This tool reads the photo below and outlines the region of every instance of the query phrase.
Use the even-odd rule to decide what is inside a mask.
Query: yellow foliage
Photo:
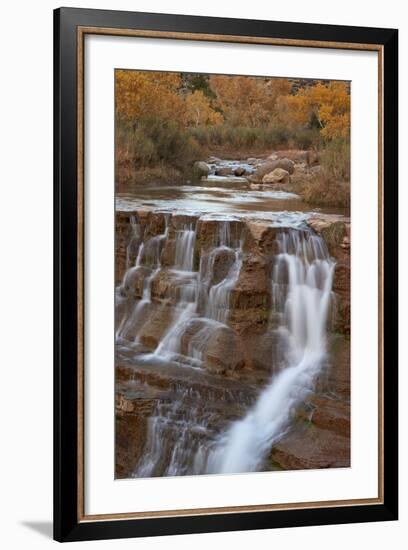
[[[217,97],[218,104],[224,114],[225,118],[231,125],[240,126],[264,126],[270,124],[274,117],[278,97],[289,93],[290,89],[290,85],[287,79],[281,78],[272,79],[256,77],[213,75],[210,79],[210,85]]]
[[[221,114],[213,109],[209,100],[201,90],[197,90],[192,93],[186,94],[184,97],[184,111],[182,114],[182,119],[185,126],[210,126],[219,124],[223,122],[223,118]]]
[[[126,120],[136,120],[142,118],[156,118],[165,121],[170,119],[186,126],[215,125],[224,121],[222,115],[213,109],[209,100],[200,89],[189,94],[181,90],[181,79],[179,74],[173,73],[118,70],[115,78],[116,104],[117,115]]]
[[[181,84],[181,80],[179,74],[174,73],[156,72],[147,72],[127,70],[117,70],[115,81],[116,105],[117,114],[127,120],[137,119],[141,117],[156,117],[165,120],[178,118],[177,117],[183,102],[181,97],[177,92]]]
[[[118,119],[131,124],[135,121],[150,118],[165,122],[171,122],[180,127],[202,127],[223,124],[229,127],[258,128],[273,128],[279,126],[292,131],[294,135],[308,125],[319,126],[321,136],[329,140],[338,139],[348,139],[350,130],[350,96],[346,84],[341,82],[318,83],[301,89],[293,95],[290,82],[285,78],[271,78],[240,76],[212,75],[208,82],[209,92],[205,93],[202,89],[188,90],[180,73],[174,73],[147,71],[116,70],[115,77],[116,112]],[[215,95],[215,99],[210,99],[211,94]]]
[[[293,124],[304,125],[310,122],[314,116],[321,129],[321,135],[328,139],[349,138],[350,126],[350,97],[345,83],[339,82],[330,82],[327,86],[320,83],[300,90],[294,95],[290,95],[281,98],[279,104],[281,108],[281,117]]]

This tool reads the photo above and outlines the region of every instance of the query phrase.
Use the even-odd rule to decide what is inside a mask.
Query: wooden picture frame
[[[271,528],[282,527],[394,520],[398,518],[398,491],[397,402],[398,388],[397,359],[397,246],[398,76],[398,30],[386,29],[157,14],[65,8],[54,11],[54,323],[54,538],[59,541],[66,541]],[[379,305],[378,436],[378,494],[375,498],[249,506],[244,503],[235,507],[173,510],[166,512],[123,513],[94,516],[85,514],[84,441],[84,309],[84,233],[86,229],[84,217],[84,58],[84,37],[91,34],[196,41],[206,41],[313,48],[326,48],[377,52],[379,73],[378,86],[379,112],[378,158],[379,220],[378,248],[379,252]]]

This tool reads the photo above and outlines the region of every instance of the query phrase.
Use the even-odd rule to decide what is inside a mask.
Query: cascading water
[[[175,258],[174,271],[176,275],[176,286],[178,294],[178,298],[175,308],[172,325],[165,334],[154,352],[153,356],[157,358],[167,358],[171,359],[179,350],[180,341],[186,322],[194,316],[197,306],[197,273],[193,273],[194,251],[195,247],[196,233],[192,223],[177,232],[175,248]]]
[[[184,271],[192,271],[193,269],[194,249],[195,245],[196,233],[192,223],[188,225],[188,226],[177,233],[176,242],[175,264],[175,268]]]
[[[194,222],[187,222],[183,227],[176,230],[174,261],[172,268],[163,268],[161,261],[162,245],[168,237],[168,226],[164,234],[151,238],[145,243],[141,242],[134,267],[130,267],[126,272],[122,286],[127,286],[127,282],[141,268],[149,267],[152,271],[144,278],[142,298],[135,305],[129,317],[123,320],[117,333],[119,337],[125,337],[129,327],[137,327],[134,341],[139,342],[140,333],[144,326],[140,321],[151,302],[151,283],[161,270],[171,274],[172,283],[177,295],[173,309],[171,322],[154,351],[143,356],[139,360],[148,361],[158,359],[167,361],[175,360],[191,366],[200,366],[203,356],[203,345],[217,329],[226,324],[229,312],[229,296],[238,278],[242,264],[242,239],[231,236],[231,220],[219,220],[214,247],[208,255],[202,254],[199,270],[193,271],[196,236],[196,230]],[[228,251],[231,255],[231,264],[225,276],[216,284],[210,284],[214,259],[219,251]],[[181,338],[192,320],[198,318],[202,321],[202,326],[199,332],[190,342],[188,355],[183,357],[180,353]]]
[[[239,249],[233,251],[234,259],[232,264],[225,278],[217,284],[212,286],[209,292],[207,305],[204,316],[222,323],[226,323],[228,318],[229,302],[229,297],[238,279],[242,265],[242,244]]]
[[[257,471],[262,468],[267,454],[290,425],[292,411],[313,388],[315,378],[325,361],[327,320],[333,297],[331,290],[335,264],[329,255],[323,240],[310,231],[284,228],[276,236],[278,252],[271,257],[270,284],[271,319],[268,334],[276,333],[285,350],[284,365],[255,399],[238,403],[236,395],[221,392],[219,396],[194,394],[184,388],[173,388],[171,397],[158,401],[147,423],[147,433],[142,457],[133,473],[135,477]],[[230,321],[230,297],[237,285],[245,260],[244,249],[245,235],[241,229],[232,231],[235,219],[216,219],[217,228],[211,249],[203,249],[197,238],[197,219],[173,226],[171,217],[167,217],[164,234],[146,238],[140,228],[133,228],[134,239],[132,253],[136,258],[134,266],[129,266],[119,291],[124,293],[136,275],[143,271],[143,291],[140,299],[132,302],[120,323],[117,333],[118,341],[127,343],[129,347],[142,345],[144,328],[155,313],[171,309],[170,321],[153,350],[137,352],[136,360],[154,369],[163,364],[176,368],[198,370],[204,377],[207,354],[211,352],[212,337],[222,330],[233,332]],[[173,289],[172,301],[155,304],[152,295],[152,283],[161,276],[167,277]],[[163,265],[162,253],[170,238],[171,226],[174,251],[171,264]],[[218,409],[232,410],[237,405],[236,420],[227,425]],[[221,257],[223,269],[220,274],[215,270]],[[134,244],[138,239],[139,247],[136,254]],[[199,263],[199,269],[194,271],[195,261]]]
[[[326,326],[331,297],[332,283],[335,263],[329,258],[323,239],[313,235],[291,230],[280,234],[278,238],[280,251],[277,256],[272,283],[272,294],[279,296],[273,303],[278,307],[283,304],[282,293],[286,294],[283,313],[284,324],[278,329],[287,343],[286,367],[272,379],[268,386],[262,391],[255,405],[242,420],[233,423],[209,453],[207,464],[207,473],[233,473],[255,471],[261,467],[266,455],[288,428],[292,411],[313,388],[314,380],[326,358]],[[287,283],[282,277],[283,272],[287,277]]]
[[[122,319],[116,332],[116,338],[119,340],[128,338],[129,331],[131,331],[140,324],[143,319],[145,311],[151,302],[151,284],[156,274],[160,271],[161,263],[161,256],[162,248],[168,234],[168,216],[165,216],[165,229],[164,233],[150,238],[146,243],[140,242],[134,266],[129,267],[125,273],[121,287],[119,287],[119,294],[129,287],[132,279],[143,266],[150,270],[149,274],[145,278],[143,282],[143,289],[142,298],[131,310],[130,315],[125,315]],[[132,236],[130,242],[133,248],[136,239],[140,240],[141,236],[141,230],[133,215],[131,218]],[[127,251],[127,264],[129,261],[129,245]],[[138,335],[136,334],[133,341],[138,342]]]

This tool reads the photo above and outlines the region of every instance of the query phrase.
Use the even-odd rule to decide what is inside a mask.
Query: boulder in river
[[[279,160],[265,162],[259,166],[255,172],[250,178],[251,181],[255,183],[261,182],[263,177],[267,174],[273,171],[278,168],[285,170],[291,175],[294,171],[295,163],[289,159],[277,159]]]
[[[193,166],[193,168],[194,174],[198,177],[207,176],[209,173],[209,168],[207,164],[203,161],[196,161]]]
[[[229,166],[222,166],[218,168],[217,168],[215,172],[216,175],[219,176],[229,176],[233,174],[232,168]]]
[[[264,184],[289,183],[290,179],[289,172],[281,168],[277,168],[272,171],[268,173],[263,176],[262,181]]]
[[[246,171],[244,167],[240,166],[234,170],[234,175],[239,177],[245,175],[246,173]]]

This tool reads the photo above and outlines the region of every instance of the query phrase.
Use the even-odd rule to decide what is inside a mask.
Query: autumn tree
[[[296,94],[284,96],[279,99],[279,104],[280,118],[285,121],[289,125],[298,125],[303,126],[316,124],[319,128],[322,136],[327,139],[345,139],[349,138],[350,126],[350,96],[346,84],[342,82],[331,82],[326,85],[319,83],[299,90]]]
[[[200,90],[185,95],[184,100],[184,110],[182,117],[185,126],[211,126],[219,124],[223,122],[223,116],[218,112],[213,109],[210,101],[206,95]]]
[[[181,75],[177,73],[149,72],[119,70],[116,74],[115,84],[116,98],[116,109],[118,117],[126,121],[133,122],[143,119],[156,119],[164,121],[172,120],[184,126],[215,125],[223,121],[222,115],[213,108],[210,97],[200,89],[194,89],[190,91],[184,89]]]
[[[180,74],[175,73],[153,72],[122,70],[117,70],[115,81],[116,111],[119,118],[128,121],[134,121],[141,118],[156,118],[164,120],[176,119],[178,113],[183,110],[183,99],[178,92],[181,84]]]
[[[218,105],[223,113],[227,123],[236,126],[248,126],[252,127],[263,126],[270,124],[276,113],[277,100],[282,95],[288,94],[290,90],[290,85],[287,79],[281,78],[276,79],[242,76],[234,76],[214,75],[210,77],[210,85],[216,95]]]

